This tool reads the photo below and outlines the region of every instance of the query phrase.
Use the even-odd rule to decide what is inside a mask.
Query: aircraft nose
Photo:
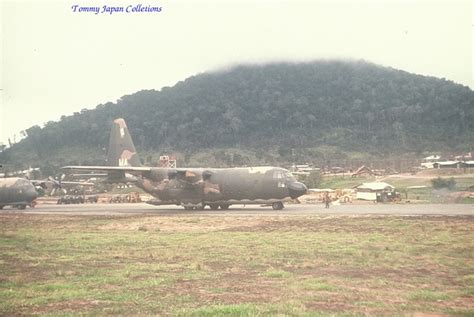
[[[293,182],[288,185],[289,193],[290,197],[293,199],[295,199],[307,193],[307,188],[303,183],[297,182]]]
[[[28,201],[32,201],[38,197],[38,192],[34,189],[36,188],[31,188],[26,192],[27,198],[28,196]]]

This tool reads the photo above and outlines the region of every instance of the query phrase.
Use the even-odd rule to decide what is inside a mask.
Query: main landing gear
[[[273,211],[274,210],[281,210],[285,207],[284,206],[282,202],[276,202],[272,204]]]
[[[187,205],[183,206],[185,210],[203,210],[205,206],[203,205]]]
[[[217,210],[220,208],[221,210],[225,210],[229,209],[230,204],[222,203],[210,203],[212,204],[208,204],[211,210]],[[184,209],[187,210],[202,210],[205,208],[206,204],[186,204],[188,205],[183,205]]]
[[[226,210],[228,209],[230,205],[228,204],[224,204],[224,203],[222,204],[213,203],[209,204],[210,209],[213,210],[218,210],[219,206],[221,210]]]

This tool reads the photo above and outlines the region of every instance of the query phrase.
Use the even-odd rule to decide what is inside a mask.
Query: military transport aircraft
[[[39,187],[45,189],[49,186],[52,186],[53,190],[61,189],[63,185],[72,185],[93,186],[93,183],[85,182],[65,182],[61,180],[56,180],[51,177],[43,180],[30,180],[25,178],[15,177],[2,177],[0,180],[0,210],[7,206],[12,206],[13,208],[24,209],[28,206],[33,207],[36,205],[35,199],[39,196],[38,191]]]
[[[113,123],[110,136],[107,161],[109,166],[64,166],[64,170],[80,170],[109,173],[106,182],[119,183],[132,182],[156,198],[147,203],[155,205],[180,205],[187,209],[202,209],[207,206],[214,210],[219,208],[228,209],[231,204],[259,204],[270,205],[276,210],[284,208],[283,202],[291,198],[295,199],[306,193],[307,189],[305,185],[297,181],[286,169],[275,167],[214,168],[176,168],[146,167],[142,166],[124,119],[116,119]]]
[[[26,179],[22,178],[12,177],[6,178],[0,178],[0,209],[2,209],[8,205],[12,206],[15,208],[24,209],[28,206],[33,207],[38,194],[33,183]]]

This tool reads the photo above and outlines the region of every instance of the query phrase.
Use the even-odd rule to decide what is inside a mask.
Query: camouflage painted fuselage
[[[254,204],[271,203],[301,196],[306,192],[306,187],[302,184],[297,182],[287,170],[275,167],[250,167],[246,168],[206,169],[188,169],[184,171],[159,168],[152,170],[148,173],[144,173],[142,178],[137,179],[136,184],[147,192],[159,199],[164,204],[168,203],[185,204],[189,203],[194,204],[202,203],[206,204],[219,203],[236,204],[234,203]]]
[[[3,208],[4,206],[11,205],[21,207],[31,206],[33,201],[37,198],[38,194],[35,188],[31,182],[25,179],[21,178],[0,178],[0,208]]]

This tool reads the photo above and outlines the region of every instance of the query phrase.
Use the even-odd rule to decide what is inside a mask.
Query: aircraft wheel
[[[17,208],[21,210],[22,210],[26,209],[26,205],[24,204],[20,204],[22,205],[18,205]]]
[[[229,209],[230,204],[220,204],[220,208],[223,210],[225,210]]]
[[[203,205],[194,207],[195,210],[204,210],[205,206],[204,203]]]
[[[193,210],[193,207],[188,206],[184,206],[184,209],[187,210]]]
[[[281,210],[285,207],[284,206],[282,202],[276,202],[272,204],[273,211],[274,210]]]
[[[219,204],[209,204],[211,210],[217,210],[219,208]]]
[[[4,207],[4,205],[0,205],[0,209],[1,211]]]

